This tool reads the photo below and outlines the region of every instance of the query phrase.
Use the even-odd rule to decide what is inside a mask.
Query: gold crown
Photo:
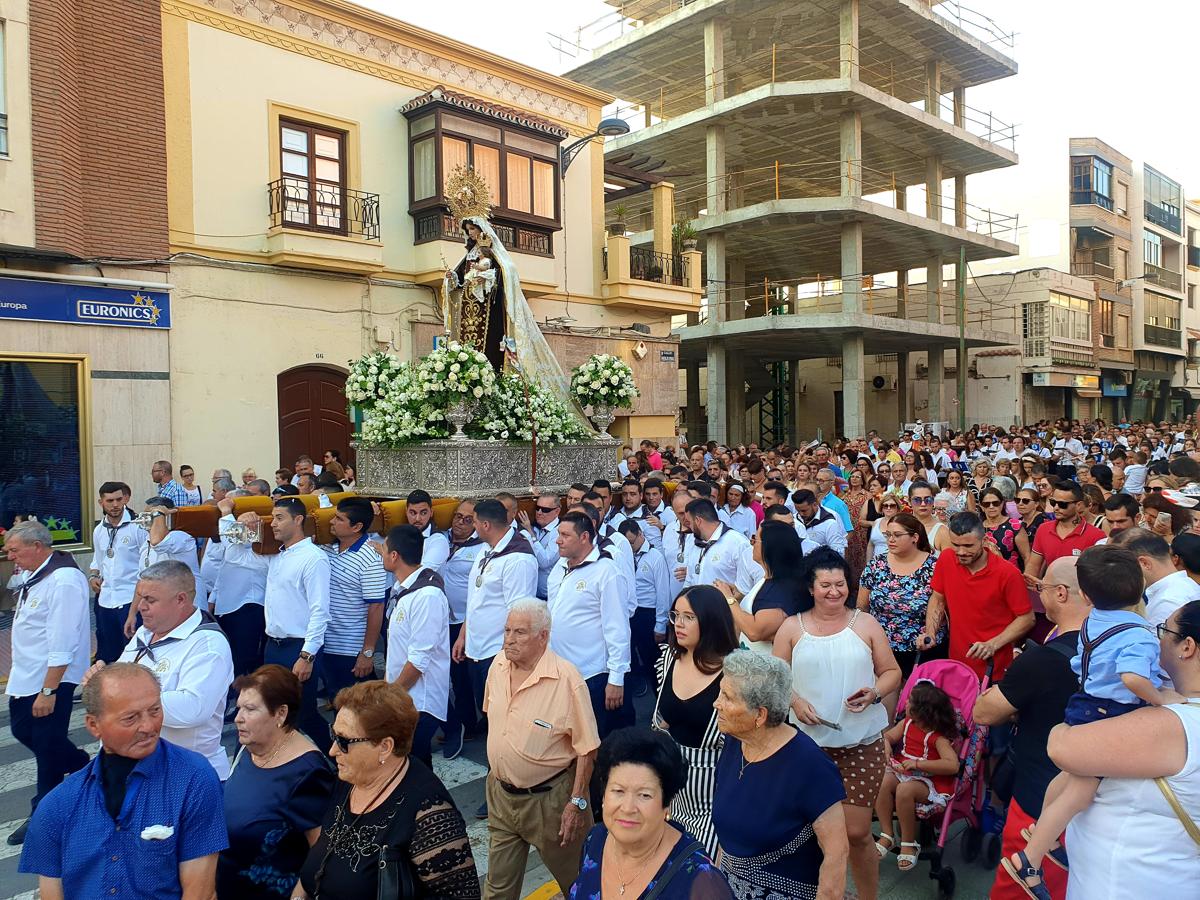
[[[493,239],[486,233],[482,233],[476,244],[482,248],[491,248],[493,245]]]
[[[451,172],[445,186],[445,195],[452,214],[460,222],[465,218],[474,216],[486,219],[490,212],[490,190],[487,181],[471,167],[459,165]]]

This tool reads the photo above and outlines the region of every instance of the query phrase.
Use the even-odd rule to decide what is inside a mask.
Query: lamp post
[[[579,139],[560,149],[560,175],[565,178],[565,174],[571,163],[587,143],[598,137],[612,137],[619,136],[629,133],[631,127],[625,120],[616,117],[602,119],[599,123],[595,132]]]

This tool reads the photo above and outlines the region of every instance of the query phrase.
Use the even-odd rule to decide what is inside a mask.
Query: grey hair
[[[767,713],[767,726],[778,726],[786,720],[790,707],[792,692],[792,676],[790,667],[781,659],[757,651],[738,649],[725,656],[723,664],[724,675],[727,680],[732,680],[745,705],[751,710],[765,709]]]
[[[261,491],[263,496],[269,495],[271,491],[271,485],[265,480],[260,478],[252,481],[251,484]]]
[[[229,479],[231,482],[233,478],[231,471],[223,468],[219,468],[214,470],[213,474],[214,480],[219,479]]]
[[[31,519],[13,525],[7,532],[7,539],[16,538],[25,543],[31,544],[36,543],[40,544],[47,548],[51,548],[53,541],[51,533],[46,525],[39,521]]]
[[[226,476],[222,476],[214,480],[213,485],[214,489],[222,490],[227,492],[235,489],[236,485],[232,478],[227,475]]]
[[[190,595],[194,600],[196,589],[195,578],[190,568],[185,564],[177,560],[168,559],[157,562],[149,566],[139,574],[138,580],[156,583],[170,583]]]
[[[515,614],[528,616],[532,628],[536,631],[549,633],[552,625],[552,618],[546,602],[535,598],[527,598],[515,602],[509,609],[509,616]]]
[[[105,683],[112,680],[121,680],[136,677],[146,676],[161,694],[161,687],[157,677],[147,668],[137,663],[129,662],[114,662],[99,669],[91,674],[83,688],[81,697],[86,713],[93,716],[100,716],[103,710],[102,694]]]
[[[251,496],[249,491],[241,488],[227,489],[226,497],[235,499],[241,497]]]
[[[1005,500],[1011,500],[1014,498],[1018,488],[1015,480],[1008,476],[998,475],[993,477],[990,486],[996,488],[1004,496]]]

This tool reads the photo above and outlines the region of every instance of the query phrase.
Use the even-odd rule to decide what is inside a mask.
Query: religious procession
[[[939,0],[512,0],[513,22],[481,3],[423,10],[384,0],[0,1],[0,199],[14,198],[0,222],[0,681],[0,899],[483,900],[1118,900],[1175,895],[1200,881],[1200,350],[1200,205],[1183,199],[1189,154],[1153,141],[1154,166],[1133,159],[1141,134],[1083,137],[1038,102],[1068,88],[1050,77],[1023,101],[1015,40],[1074,28],[1069,10],[970,9]],[[1021,137],[1036,160],[1048,135],[1062,164],[1049,176],[1017,158],[1017,128],[967,103],[967,93],[1034,109]],[[989,193],[1022,206],[1025,220],[974,205]],[[1200,13],[1152,0],[1184,32]]]

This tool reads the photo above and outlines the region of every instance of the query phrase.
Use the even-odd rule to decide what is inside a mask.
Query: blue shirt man
[[[51,898],[137,897],[141,900],[181,898],[186,890],[193,896],[214,895],[217,853],[228,846],[221,784],[206,758],[160,739],[163,715],[158,681],[150,670],[135,663],[116,663],[93,672],[84,690],[85,725],[102,743],[102,753],[48,794],[34,811],[18,870],[39,875],[40,896]]]

